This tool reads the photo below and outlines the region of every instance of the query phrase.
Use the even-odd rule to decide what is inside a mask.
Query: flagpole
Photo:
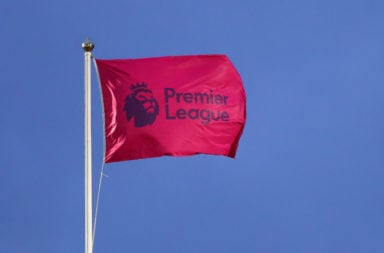
[[[91,130],[91,63],[92,51],[95,45],[88,39],[82,43],[82,47],[84,50],[84,79],[85,97],[84,95],[85,103],[85,144],[85,253],[93,253],[92,223],[92,153]]]

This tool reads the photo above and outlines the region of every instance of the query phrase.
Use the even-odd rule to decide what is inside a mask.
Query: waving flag
[[[181,56],[135,59],[109,60],[96,59],[101,84],[104,108],[106,148],[105,153],[105,162],[113,162],[170,155],[171,156],[185,156],[199,154],[223,155],[234,158],[246,119],[246,98],[241,79],[234,66],[225,55],[199,55],[195,56]]]

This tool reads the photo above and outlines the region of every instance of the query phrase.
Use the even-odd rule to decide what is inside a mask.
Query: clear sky
[[[384,2],[380,0],[283,0],[227,1],[223,0],[165,1],[120,0],[102,1],[54,1],[50,0],[26,1],[2,0],[0,4],[0,68],[1,78],[0,107],[0,252],[8,253],[62,253],[84,251],[84,198],[83,117],[84,113],[83,54],[81,44],[88,35],[95,43],[94,55],[98,58],[132,58],[173,55],[208,54],[227,54],[241,73],[247,95],[247,122],[236,159],[205,155],[181,158],[167,157],[108,164],[102,190],[94,252],[177,253],[253,253],[257,252],[290,253],[383,253],[384,246]],[[103,145],[101,106],[98,84],[93,72],[94,185],[96,186],[102,161]]]

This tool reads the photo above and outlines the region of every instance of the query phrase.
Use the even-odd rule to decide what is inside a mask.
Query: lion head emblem
[[[134,123],[135,127],[142,127],[148,125],[152,125],[156,118],[159,112],[159,107],[158,103],[154,97],[152,92],[145,83],[138,84],[132,85],[131,88],[132,93],[126,97],[125,102],[124,110],[126,113],[127,120],[129,121],[134,117]]]

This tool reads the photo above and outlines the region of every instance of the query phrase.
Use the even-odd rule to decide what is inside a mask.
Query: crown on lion
[[[132,91],[133,91],[141,89],[147,89],[147,84],[143,83],[138,83],[136,84],[132,84],[130,88]]]

